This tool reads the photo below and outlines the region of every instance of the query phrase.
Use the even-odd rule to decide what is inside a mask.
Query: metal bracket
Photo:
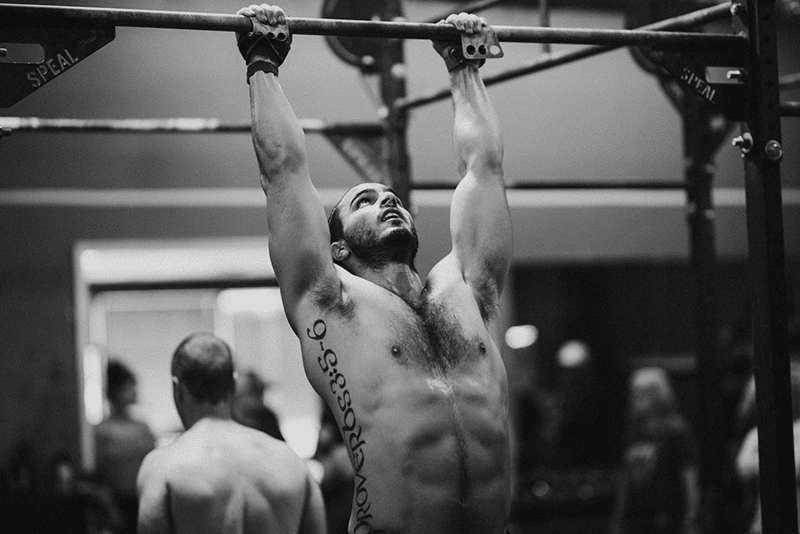
[[[746,60],[743,54],[725,52],[717,53],[707,51],[697,52],[683,52],[649,51],[648,58],[654,63],[663,68],[673,76],[685,87],[708,103],[714,106],[732,121],[744,121],[746,109],[746,103],[745,70]],[[714,76],[714,72],[728,72],[726,77]]]
[[[504,53],[494,31],[490,29],[489,31],[485,31],[474,35],[468,35],[462,32],[461,37],[463,55],[467,59],[477,59],[498,58],[503,57]]]
[[[7,55],[0,63],[0,107],[5,108],[9,107],[62,74],[87,57],[113,40],[115,36],[115,27],[89,28],[65,28],[25,27],[18,23],[13,27],[0,26],[0,44],[39,44],[44,52],[43,61],[36,63],[21,61],[16,63],[12,53],[7,49]]]
[[[632,47],[631,52],[636,63],[645,71],[657,77],[663,82],[674,80],[688,95],[694,94],[733,121],[740,121],[744,117],[746,106],[746,79],[744,75],[748,61],[746,47],[737,47],[719,52],[702,49],[682,51],[675,49],[656,50],[648,47]],[[666,2],[662,0],[641,0],[631,4],[626,14],[626,26],[631,27],[639,27],[652,22],[686,13],[697,2]],[[741,17],[746,16],[746,9],[742,3],[747,0],[732,0],[731,13],[733,20],[733,33],[740,34],[742,29]]]

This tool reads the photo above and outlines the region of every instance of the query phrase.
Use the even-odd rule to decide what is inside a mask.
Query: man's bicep
[[[323,206],[316,190],[308,178],[300,177],[295,180],[284,180],[285,185],[269,187],[267,198],[270,258],[284,299],[284,305],[292,309],[310,289],[326,278],[333,280],[337,274],[330,254],[330,236]]]
[[[470,283],[492,283],[499,294],[502,289],[512,257],[512,234],[511,219],[501,169],[496,169],[497,176],[479,178],[469,174],[464,177],[456,188],[451,205],[450,225],[453,244],[453,253],[461,266],[465,279]]]

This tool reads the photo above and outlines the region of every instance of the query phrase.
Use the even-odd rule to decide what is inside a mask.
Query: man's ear
[[[349,247],[347,245],[344,240],[338,240],[330,245],[332,257],[335,262],[340,262],[345,261],[349,257],[350,253]]]
[[[172,376],[173,398],[177,401],[183,401],[184,392],[179,380],[176,376]]]

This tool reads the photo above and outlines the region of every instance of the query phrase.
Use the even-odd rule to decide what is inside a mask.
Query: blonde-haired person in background
[[[676,396],[670,378],[663,368],[649,367],[635,370],[629,382],[628,436],[624,456],[624,466],[618,480],[618,487],[611,527],[612,534],[691,534],[699,532],[697,523],[700,497],[696,441],[688,423],[679,410]]]

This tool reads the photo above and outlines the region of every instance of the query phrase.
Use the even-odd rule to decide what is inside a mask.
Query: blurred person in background
[[[320,483],[324,500],[326,505],[328,534],[348,534],[348,529],[353,495],[354,475],[348,454],[347,448],[340,434],[333,414],[329,408],[325,407],[323,412],[317,448],[313,457],[322,466]]]
[[[758,491],[759,461],[758,430],[757,426],[752,426],[743,439],[736,458],[736,470],[748,496],[747,502],[750,512],[750,520],[746,530],[748,534],[758,534],[762,533],[760,496]],[[793,360],[791,364],[791,385],[793,424],[795,472],[796,479],[800,480],[800,363],[796,360],[800,356],[799,352],[792,352]],[[755,383],[752,378],[746,387],[745,399],[753,404],[752,410],[755,411]],[[797,508],[800,510],[800,500]]]
[[[611,526],[611,534],[699,534],[697,523],[700,497],[696,440],[687,421],[679,411],[676,397],[668,374],[662,368],[650,367],[635,370],[629,381],[629,394],[628,437],[624,455],[624,465],[619,477]]]
[[[110,408],[109,416],[95,427],[96,453],[96,471],[97,481],[111,490],[115,504],[120,510],[123,520],[119,531],[124,534],[136,532],[138,505],[136,489],[136,477],[144,457],[155,448],[155,437],[146,423],[135,419],[132,414],[132,406],[138,402],[137,380],[131,369],[119,360],[113,359],[108,362],[106,393]]]
[[[235,394],[232,405],[232,415],[234,420],[241,424],[261,431],[277,439],[285,441],[280,429],[276,414],[264,404],[264,396],[266,389],[266,382],[254,371],[250,370],[243,373],[237,378]]]
[[[80,471],[68,453],[59,450],[53,457],[49,465],[47,490],[48,510],[46,521],[46,531],[50,534],[73,534],[77,533],[94,534],[112,534],[123,531],[125,527],[120,511],[115,504],[111,491],[106,487],[97,483]]]

